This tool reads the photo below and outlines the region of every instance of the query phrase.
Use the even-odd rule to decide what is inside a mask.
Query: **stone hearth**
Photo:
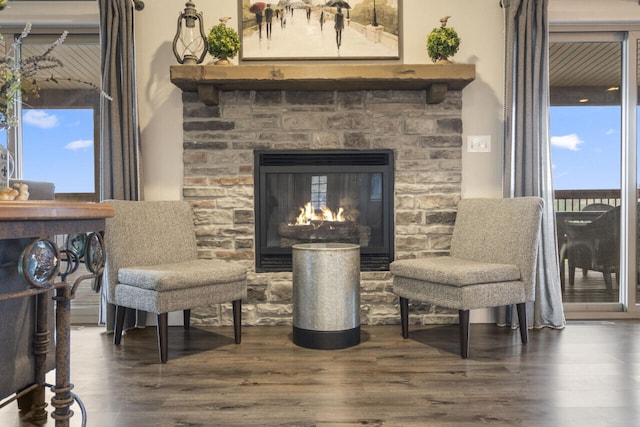
[[[253,180],[254,150],[391,149],[395,154],[395,259],[437,255],[448,251],[457,202],[460,198],[461,184],[462,110],[461,86],[449,86],[441,103],[429,103],[429,88],[421,88],[377,90],[374,82],[369,89],[351,90],[346,86],[333,90],[296,90],[289,90],[279,84],[278,90],[255,90],[249,85],[216,91],[217,105],[206,105],[201,98],[206,89],[180,81],[175,83],[183,89],[184,125],[184,181],[183,196],[194,208],[201,257],[231,259],[245,264],[249,270],[249,296],[243,306],[243,322],[248,325],[279,325],[292,323],[292,273],[256,273],[254,259],[254,210]],[[392,282],[390,272],[362,272],[361,277],[361,324],[399,323],[397,299],[391,292]],[[457,313],[435,307],[421,305],[412,307],[411,323],[457,323]],[[231,324],[230,305],[192,312],[194,323],[211,324]]]

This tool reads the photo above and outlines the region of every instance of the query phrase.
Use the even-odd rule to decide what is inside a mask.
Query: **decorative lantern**
[[[202,13],[196,11],[194,3],[190,0],[185,3],[184,12],[180,13],[177,23],[177,31],[173,41],[173,51],[177,61],[181,64],[192,65],[202,63],[207,52],[207,40],[202,19]],[[196,29],[196,21],[199,23]]]

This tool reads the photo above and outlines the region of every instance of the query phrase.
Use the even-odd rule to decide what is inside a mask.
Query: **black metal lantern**
[[[204,29],[202,17],[202,13],[196,11],[194,3],[190,0],[185,3],[184,12],[180,13],[177,23],[177,31],[173,41],[173,51],[179,64],[197,64],[202,63],[207,52],[207,38]],[[199,23],[196,28],[196,21]]]

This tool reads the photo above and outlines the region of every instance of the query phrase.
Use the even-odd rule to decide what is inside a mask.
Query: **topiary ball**
[[[208,52],[214,57],[224,59],[232,58],[236,56],[240,49],[241,44],[239,36],[235,29],[228,27],[223,23],[221,23],[212,27],[207,37],[208,47]]]

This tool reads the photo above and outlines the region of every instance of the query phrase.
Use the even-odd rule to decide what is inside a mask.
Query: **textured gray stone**
[[[460,198],[462,133],[462,97],[460,91],[449,91],[445,100],[439,104],[426,104],[425,91],[384,91],[301,92],[277,91],[221,91],[219,107],[207,106],[198,101],[197,93],[183,92],[183,112],[186,122],[193,123],[185,128],[183,148],[184,179],[183,197],[191,202],[195,209],[200,256],[207,258],[226,258],[246,264],[249,274],[248,298],[243,303],[243,323],[247,325],[292,325],[292,272],[258,273],[254,272],[253,173],[254,149],[393,149],[396,159],[395,198],[395,257],[401,259],[442,255],[448,251],[457,202]],[[359,321],[368,324],[393,324],[399,322],[397,299],[391,291],[392,277],[389,272],[361,272],[360,277],[361,302]],[[424,324],[457,322],[457,314],[429,306],[411,304],[410,322]],[[209,325],[231,324],[230,306],[203,309],[199,322]]]

